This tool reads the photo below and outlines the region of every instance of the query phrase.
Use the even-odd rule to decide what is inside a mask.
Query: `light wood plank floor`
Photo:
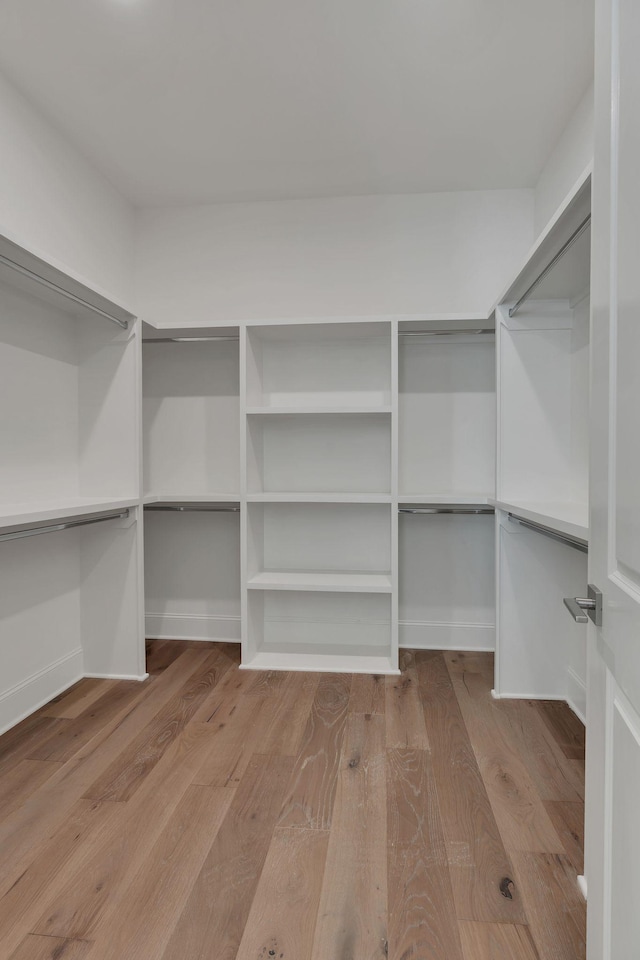
[[[0,739],[0,960],[385,960],[582,960],[585,954],[585,907],[575,880],[582,867],[584,730],[566,706],[554,703],[491,700],[491,655],[403,651],[401,678],[238,671],[239,651],[234,645],[152,641],[148,646],[149,681],[139,683],[84,680]]]

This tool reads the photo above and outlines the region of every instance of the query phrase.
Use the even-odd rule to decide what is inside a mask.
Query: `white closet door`
[[[590,680],[588,694],[587,829],[586,874],[589,897],[588,960],[631,960],[640,954],[640,819],[637,812],[640,793],[640,445],[639,441],[640,379],[637,372],[640,355],[640,273],[637,268],[640,245],[640,127],[637,120],[640,97],[640,61],[636,53],[640,29],[640,6],[636,0],[598,0],[596,31],[596,143],[593,209],[593,308],[591,522],[590,581],[604,593],[602,628],[590,627]]]

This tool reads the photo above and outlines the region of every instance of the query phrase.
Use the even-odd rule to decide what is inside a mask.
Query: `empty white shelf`
[[[144,504],[147,505],[158,503],[169,504],[174,503],[178,504],[182,503],[186,504],[191,503],[235,503],[240,501],[240,493],[191,493],[185,494],[173,493],[169,494],[161,493],[150,493],[144,495]]]
[[[588,506],[582,503],[572,502],[537,502],[511,501],[492,499],[490,503],[500,509],[514,514],[532,522],[545,526],[559,533],[564,534],[587,541],[589,537],[589,529]]]
[[[353,492],[340,493],[324,492],[263,492],[247,494],[247,502],[300,503],[391,503],[392,499],[390,494],[365,493]]]
[[[485,491],[478,493],[461,493],[457,492],[439,493],[425,493],[407,494],[403,493],[399,495],[398,500],[399,504],[434,505],[487,505],[493,502],[489,497],[493,496]]]
[[[246,411],[248,415],[265,415],[269,416],[323,414],[391,414],[391,406],[331,405],[314,405],[271,406],[256,406],[248,407]]]
[[[302,644],[285,650],[262,650],[249,661],[241,664],[240,669],[274,670],[349,673],[359,673],[389,675],[397,675],[401,672],[393,666],[389,657],[381,656],[379,652],[346,654],[343,648],[327,647],[326,652],[321,654],[305,652]]]
[[[320,591],[339,592],[347,592],[390,593],[392,588],[390,575],[385,573],[348,573],[305,571],[301,572],[279,571],[267,571],[258,574],[250,578],[247,585],[249,589],[260,590]]]

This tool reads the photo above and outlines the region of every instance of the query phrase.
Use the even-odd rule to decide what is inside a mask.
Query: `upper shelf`
[[[589,217],[591,208],[591,173],[588,169],[578,181],[567,198],[529,252],[516,276],[496,302],[496,306],[503,304],[511,305],[518,301],[551,262],[584,221]],[[574,299],[588,290],[590,275],[590,231],[588,227],[572,245],[532,293],[530,299],[543,300]]]
[[[563,534],[588,542],[589,536],[589,528],[588,505],[575,502],[547,502],[511,501],[492,499],[488,501],[497,508],[514,514],[524,519],[544,526],[558,533]]]
[[[5,236],[0,236],[0,279],[9,283],[39,298],[72,315],[83,318],[99,316],[116,324],[125,330],[136,315],[57,267],[49,263]]]
[[[4,528],[21,527],[27,524],[39,522],[43,523],[58,520],[62,521],[89,514],[106,511],[130,508],[138,505],[139,500],[131,498],[105,499],[85,497],[78,497],[65,500],[61,499],[56,501],[35,501],[31,503],[23,503],[3,504],[0,513],[0,527]]]

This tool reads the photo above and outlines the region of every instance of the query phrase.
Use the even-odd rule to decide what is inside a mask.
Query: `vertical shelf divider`
[[[399,499],[399,325],[397,320],[392,320],[390,329],[391,341],[390,359],[391,363],[391,484],[391,578],[392,582],[391,605],[391,664],[398,669],[399,659],[399,519],[398,515]]]

